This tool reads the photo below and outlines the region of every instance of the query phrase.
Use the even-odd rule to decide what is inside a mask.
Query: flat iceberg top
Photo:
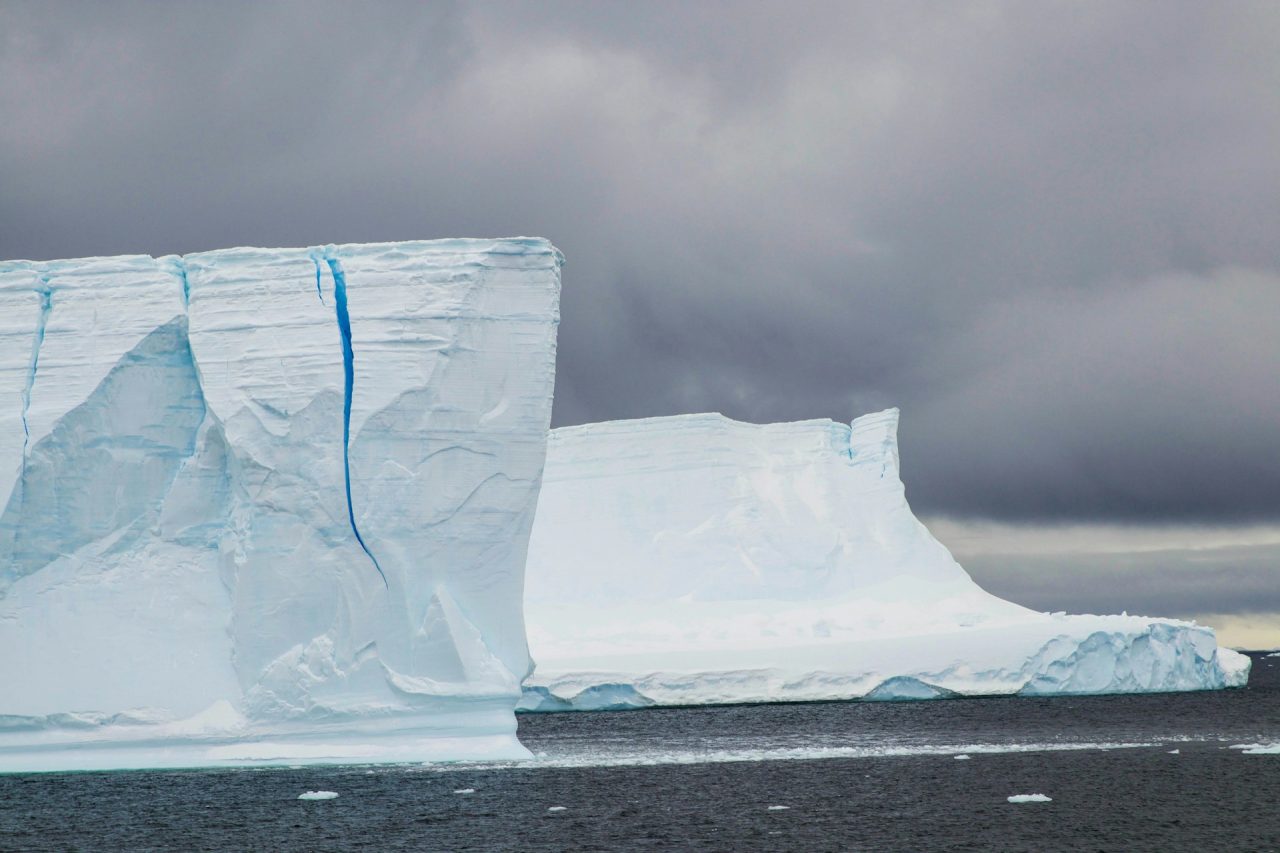
[[[1217,648],[1211,630],[1189,623],[1126,616],[1070,617],[1037,613],[985,593],[913,515],[898,473],[897,408],[858,417],[847,426],[825,419],[755,426],[711,413],[624,421],[553,429],[527,566],[526,615],[536,671],[526,683],[525,708],[551,710],[723,702],[865,698],[901,700],[972,694],[1194,689],[1244,683],[1248,660]]]
[[[717,413],[706,413],[604,422],[554,429],[550,434],[547,478],[553,480],[697,467],[790,467],[812,463],[815,459],[842,460],[846,465],[886,464],[897,478],[896,432],[899,412],[893,408],[858,418],[850,424],[821,419],[760,425],[738,421]]]
[[[477,256],[476,262],[496,266],[501,266],[500,256],[524,256],[531,259],[543,258],[546,265],[563,266],[564,255],[548,239],[533,237],[507,238],[450,238],[372,243],[330,244],[330,248],[343,255],[370,255],[391,258],[421,258],[434,255],[451,257],[461,255]],[[309,253],[323,246],[306,248],[294,247],[267,248],[257,247],[237,247],[177,255],[154,257],[145,254],[104,256],[42,261],[24,260],[0,260],[0,276],[11,272],[34,271],[68,272],[93,269],[109,272],[114,276],[133,270],[144,271],[167,258],[202,259],[207,262],[251,260],[260,263],[274,257]]]

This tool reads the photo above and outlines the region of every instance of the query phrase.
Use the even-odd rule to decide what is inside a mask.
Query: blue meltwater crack
[[[325,258],[334,282],[334,296],[335,308],[341,339],[344,369],[343,448],[343,457],[346,495],[350,524],[356,539],[379,573],[388,589],[389,585],[385,574],[361,535],[355,518],[352,497],[349,451],[351,414],[354,382],[354,355],[352,343],[352,333],[348,305],[345,276],[338,259],[326,256]]]

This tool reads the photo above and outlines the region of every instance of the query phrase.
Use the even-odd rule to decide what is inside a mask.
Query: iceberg
[[[1044,614],[1004,601],[982,590],[911,512],[899,474],[896,408],[840,424],[825,419],[757,426],[710,414],[599,423],[553,430],[526,571],[526,619],[536,671],[524,684],[523,711],[587,710],[668,705],[862,699],[899,701],[982,695],[1046,695],[1215,689],[1245,684],[1249,658],[1219,646],[1211,629],[1186,622],[1145,617]]]
[[[551,406],[562,255],[546,240],[447,240],[284,249],[243,248],[158,258],[138,256],[0,264],[0,642],[0,770],[30,770],[515,758],[529,755],[515,738],[514,707],[530,666],[521,603],[525,556],[542,473]]]

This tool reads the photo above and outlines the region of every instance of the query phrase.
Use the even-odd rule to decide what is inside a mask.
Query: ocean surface
[[[805,851],[1060,850],[1280,850],[1280,751],[1251,753],[1241,746],[1280,744],[1280,659],[1254,655],[1253,675],[1246,689],[1204,693],[1043,699],[970,699],[907,703],[829,703],[522,716],[520,736],[538,758],[521,764],[0,775],[0,851],[127,850],[801,850]],[[300,802],[297,795],[314,789],[337,792],[335,799]],[[1008,796],[1044,793],[1052,802],[1010,804]]]

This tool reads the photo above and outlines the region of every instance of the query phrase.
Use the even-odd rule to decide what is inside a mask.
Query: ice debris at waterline
[[[244,248],[159,258],[137,256],[0,264],[0,527],[0,770],[19,770],[517,758],[528,755],[515,738],[514,708],[529,663],[520,601],[526,549],[542,472],[552,396],[561,255],[544,239],[450,240],[273,250]]]
[[[1007,797],[1007,801],[1012,804],[1033,803],[1043,803],[1052,802],[1051,798],[1043,794],[1031,794],[1015,795]]]
[[[309,801],[319,801],[335,799],[340,795],[336,792],[330,791],[307,791],[297,797],[298,800]]]
[[[610,709],[659,705],[846,699],[909,700],[997,694],[1045,695],[1212,689],[1245,684],[1250,659],[1218,646],[1211,629],[1185,622],[1130,616],[1069,616],[1034,612],[983,592],[915,517],[906,502],[898,467],[897,410],[890,409],[843,424],[822,420],[754,426],[711,414],[601,423],[553,430],[526,574],[526,618],[536,670],[525,684],[523,710]]]
[[[1237,744],[1230,747],[1232,749],[1241,750],[1242,754],[1255,755],[1280,755],[1280,742],[1266,744]]]

